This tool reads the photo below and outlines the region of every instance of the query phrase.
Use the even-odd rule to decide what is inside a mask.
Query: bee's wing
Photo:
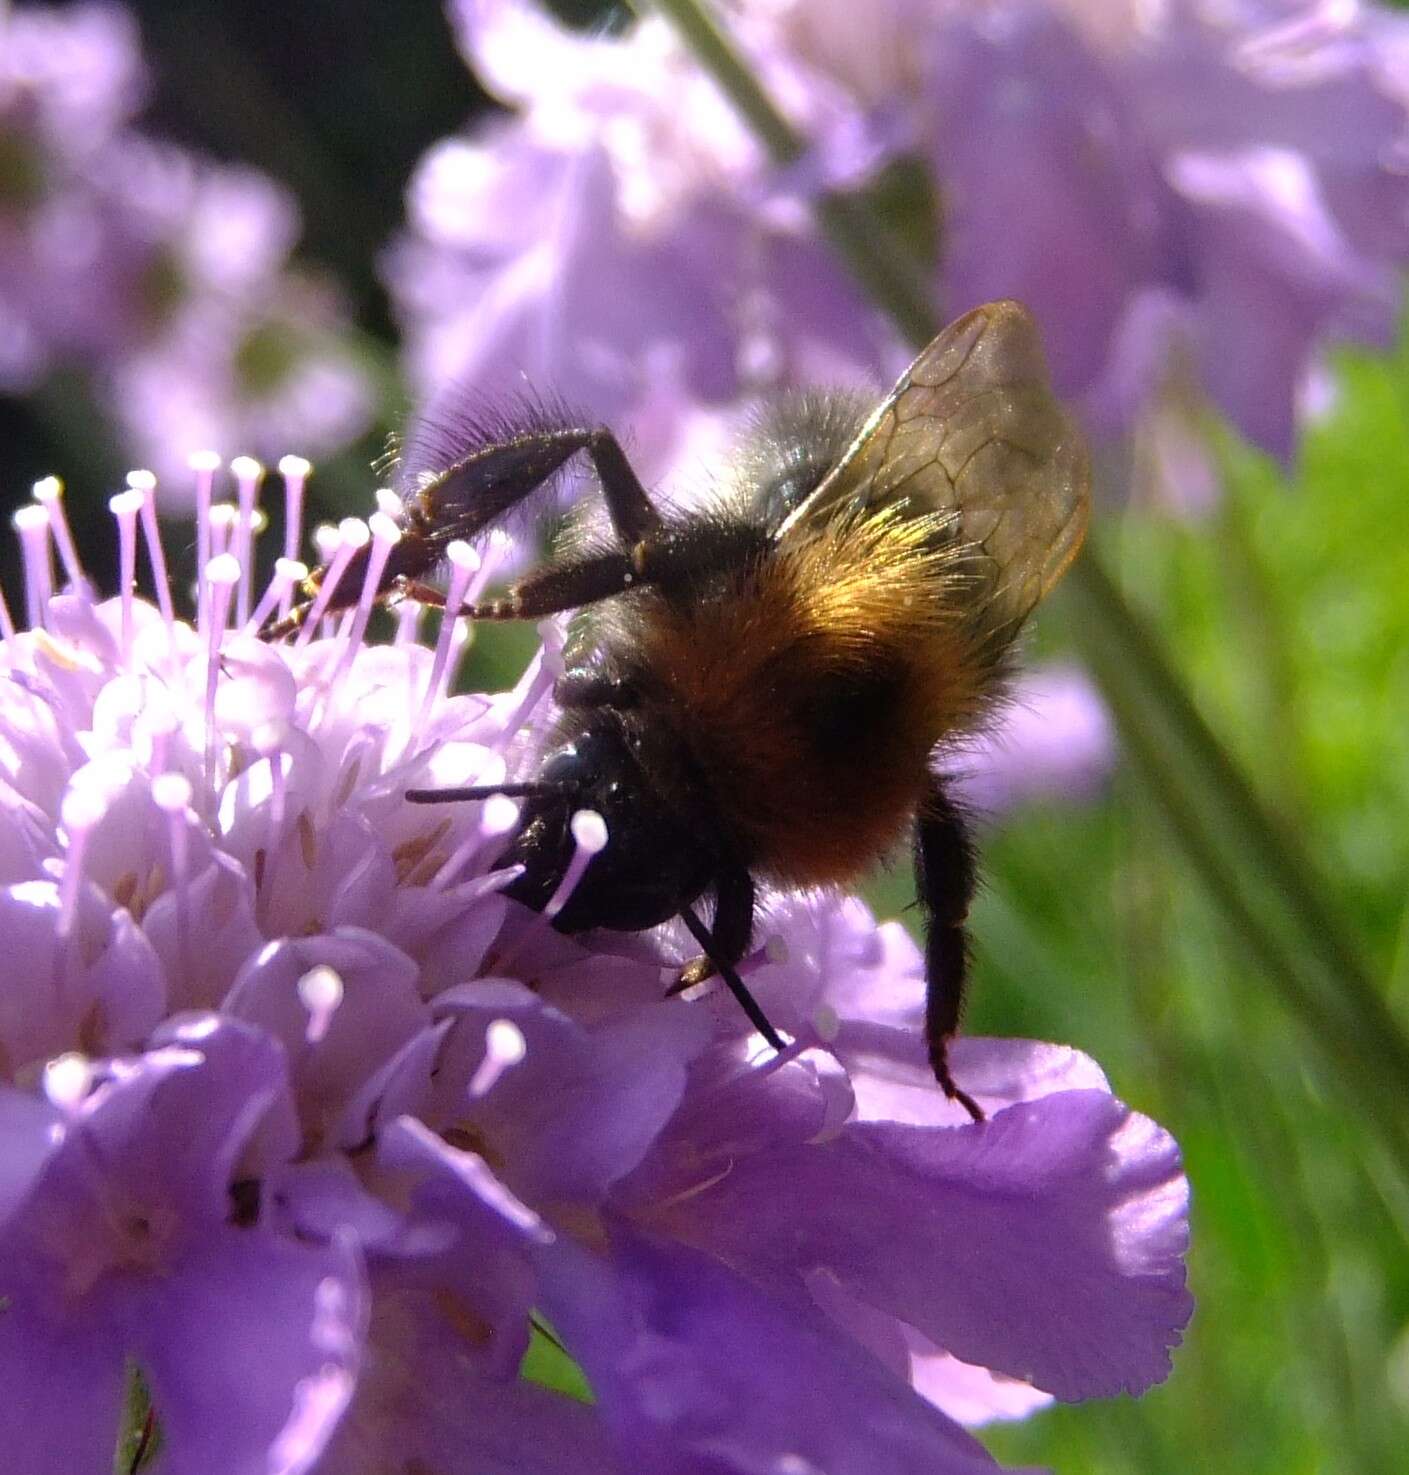
[[[1057,582],[1079,550],[1087,525],[1090,495],[1090,463],[1082,437],[1052,393],[1035,321],[1025,306],[1010,300],[979,306],[944,329],[916,359],[831,472],[781,526],[778,537],[802,532],[848,507],[874,510],[903,501],[915,515],[952,515],[955,542],[970,552],[989,631],[1011,638],[1031,610]]]

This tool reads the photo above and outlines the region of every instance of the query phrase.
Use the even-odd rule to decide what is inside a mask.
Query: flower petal
[[[992,1458],[976,1442],[848,1339],[840,1339],[821,1312],[776,1299],[704,1254],[679,1246],[623,1234],[615,1240],[610,1264],[595,1260],[566,1242],[539,1251],[545,1311],[583,1367],[630,1466],[668,1475],[703,1475],[726,1471],[842,1475],[973,1475],[994,1469]]]
[[[1100,1091],[1070,1091],[1009,1107],[983,1125],[949,1131],[887,1123],[856,1123],[826,1144],[753,1156],[675,1211],[673,1228],[763,1280],[783,1282],[814,1269],[829,1272],[852,1295],[913,1325],[939,1347],[964,1360],[1030,1382],[1064,1400],[1142,1390],[1168,1374],[1170,1352],[1191,1312],[1181,1257],[1187,1238],[1187,1187],[1173,1140],[1147,1119]],[[795,1204],[810,1206],[800,1220]]]
[[[162,1432],[165,1463],[174,1471],[220,1471],[235,1475],[297,1475],[311,1466],[335,1428],[354,1390],[367,1314],[367,1293],[358,1257],[344,1244],[315,1247],[280,1240],[256,1230],[224,1229],[174,1275],[155,1288],[134,1331],[134,1354],[147,1377]]]

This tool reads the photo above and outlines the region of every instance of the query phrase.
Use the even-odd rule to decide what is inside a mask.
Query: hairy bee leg
[[[515,584],[504,598],[480,604],[462,606],[454,615],[479,620],[510,620],[541,619],[557,613],[577,609],[621,593],[634,584],[643,583],[625,553],[610,553],[570,562],[548,563]],[[400,580],[391,592],[431,608],[446,609],[445,593],[420,581]]]
[[[968,940],[964,924],[978,882],[973,848],[963,816],[936,782],[921,808],[916,830],[915,863],[918,899],[925,915],[926,1006],[925,1031],[930,1064],[945,1095],[959,1103],[976,1122],[985,1119],[981,1108],[954,1080],[950,1072],[947,1047],[960,1022],[968,969]]]
[[[381,598],[397,591],[430,606],[444,608],[442,597],[414,577],[429,570],[451,538],[471,540],[542,488],[571,457],[584,450],[593,462],[612,526],[624,550],[632,551],[661,531],[664,522],[611,430],[604,427],[572,427],[560,430],[532,432],[473,453],[415,493],[407,503],[402,544],[392,553],[378,591]],[[617,593],[641,574],[622,560],[617,584],[585,598],[574,598],[558,604],[512,612],[491,607],[478,612],[478,618],[537,618]],[[349,562],[325,612],[335,613],[357,602],[370,549],[364,547]],[[307,617],[311,598],[260,632],[263,639],[274,640],[295,633]],[[434,552],[425,552],[430,535],[434,534]],[[324,571],[316,570],[311,588]],[[543,601],[555,597],[545,590]]]
[[[625,547],[630,548],[658,533],[664,525],[662,518],[636,474],[614,434],[606,428],[598,428],[592,432],[586,448],[596,470],[613,528]]]

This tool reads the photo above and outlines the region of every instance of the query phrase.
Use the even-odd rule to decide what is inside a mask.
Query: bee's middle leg
[[[717,973],[731,991],[754,1027],[774,1050],[781,1052],[786,1046],[737,972],[737,965],[749,949],[753,934],[755,891],[752,876],[746,869],[723,872],[715,883],[716,905],[712,928],[706,928],[692,908],[682,908],[681,918],[702,950],[703,956],[682,968],[679,979],[669,992],[674,994]]]

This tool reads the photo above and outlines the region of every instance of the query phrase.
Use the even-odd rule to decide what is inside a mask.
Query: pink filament
[[[87,586],[79,557],[67,519],[63,501],[63,482],[57,476],[49,476],[36,482],[32,489],[33,498],[47,509],[50,523],[69,584],[77,591]]]
[[[212,555],[210,519],[214,476],[221,464],[221,459],[217,452],[207,450],[193,453],[188,460],[196,479],[196,564],[201,595],[204,595],[204,571]],[[198,623],[204,625],[204,616],[198,612]]]
[[[48,509],[40,504],[31,504],[16,510],[11,521],[20,537],[24,564],[27,614],[30,628],[37,629],[43,625],[48,602],[52,592],[52,573],[49,544],[50,518]]]
[[[135,471],[128,474],[128,486],[145,493],[140,510],[143,532],[156,595],[163,621],[170,633],[174,620],[174,611],[168,570],[161,538],[156,509],[156,478],[150,471]]]
[[[137,490],[129,490],[109,498],[109,506],[118,523],[119,547],[121,624],[121,644],[124,660],[130,652],[133,628],[133,602],[136,562],[136,528],[139,509],[144,499],[144,493]]]
[[[264,468],[252,458],[240,455],[231,461],[230,469],[237,482],[238,516],[235,526],[232,551],[239,562],[241,570],[236,609],[236,625],[244,625],[249,617],[253,568],[253,546],[258,488]]]
[[[432,665],[416,722],[417,727],[423,725],[435,702],[444,695],[458,613],[463,604],[471,582],[482,567],[482,561],[471,547],[458,539],[447,547],[446,555],[451,565],[451,575]]]
[[[284,557],[295,561],[299,559],[302,537],[302,519],[305,484],[312,468],[309,462],[301,456],[285,455],[278,463],[278,470],[284,481],[285,493],[285,532]],[[281,617],[286,616],[291,603],[291,596],[289,602],[280,606]]]
[[[356,552],[367,543],[370,534],[366,523],[351,518],[342,520],[338,527],[339,542],[327,563],[327,570],[307,618],[301,627],[295,640],[295,648],[307,645],[330,602],[348,563]]]
[[[393,547],[400,541],[401,533],[395,522],[381,511],[372,514],[369,524],[372,540],[372,550],[368,560],[359,599],[347,628],[343,633],[344,642],[334,676],[335,681],[345,676],[364,637],[367,625],[379,594],[381,577]]]
[[[296,560],[281,558],[276,561],[274,576],[243,628],[245,634],[254,634],[272,617],[276,609],[284,611],[291,606],[290,591],[308,577],[309,571],[306,565]]]

